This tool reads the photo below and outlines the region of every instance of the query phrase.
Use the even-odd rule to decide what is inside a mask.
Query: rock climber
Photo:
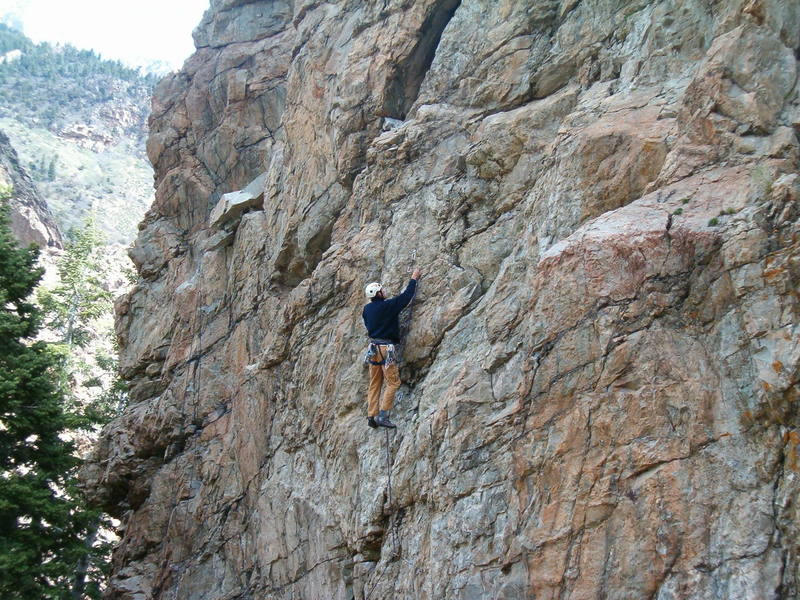
[[[390,299],[385,298],[382,284],[375,282],[369,283],[365,288],[365,295],[371,300],[363,309],[362,316],[370,338],[370,342],[365,361],[369,363],[370,382],[368,392],[368,413],[367,424],[373,428],[379,427],[397,428],[389,419],[389,412],[392,408],[396,393],[401,384],[395,349],[395,344],[399,344],[400,338],[398,315],[413,299],[416,289],[417,281],[421,274],[420,269],[415,268],[406,289],[399,295]],[[380,399],[381,388],[385,379],[386,385],[382,399]]]

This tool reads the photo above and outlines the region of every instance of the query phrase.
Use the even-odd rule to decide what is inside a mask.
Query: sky
[[[92,49],[107,59],[117,59],[133,66],[145,66],[154,62],[164,61],[173,69],[178,69],[194,50],[191,32],[199,23],[204,12],[208,8],[209,0],[0,0],[0,18],[9,13],[15,14],[22,22],[24,33],[35,42],[67,43],[82,49]]]

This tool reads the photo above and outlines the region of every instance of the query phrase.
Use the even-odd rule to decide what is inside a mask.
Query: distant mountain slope
[[[62,237],[45,202],[33,184],[29,176],[21,166],[17,156],[7,136],[0,132],[0,197],[9,197],[11,206],[11,225],[13,233],[22,244],[34,243],[40,246],[62,247]]]
[[[145,145],[151,93],[158,78],[126,67],[117,61],[103,60],[93,52],[66,46],[37,45],[17,31],[0,24],[0,128],[8,135],[22,162],[41,191],[62,230],[81,224],[90,211],[97,213],[99,224],[113,242],[128,243],[134,238],[137,225],[152,200],[152,170],[146,158]]]

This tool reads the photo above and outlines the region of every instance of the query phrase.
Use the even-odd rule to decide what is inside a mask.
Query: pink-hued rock
[[[799,593],[798,428],[800,233],[800,88],[797,75],[800,8],[789,0],[532,2],[472,0],[302,2],[215,0],[195,34],[198,50],[181,72],[161,82],[154,103],[148,152],[155,166],[157,197],[131,253],[142,278],[116,308],[122,371],[132,384],[129,405],[105,430],[84,477],[93,499],[124,521],[107,597],[122,599],[396,599],[791,598]],[[402,290],[414,258],[424,273],[404,329],[401,393],[392,416],[400,428],[388,436],[365,427],[363,285],[378,279],[392,292]]]

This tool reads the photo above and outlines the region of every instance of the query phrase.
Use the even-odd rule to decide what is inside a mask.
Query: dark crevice
[[[303,20],[309,13],[315,10],[323,4],[323,2],[313,2],[312,4],[302,7],[296,17],[294,17],[292,24],[296,28]]]
[[[387,85],[386,97],[383,108],[383,116],[404,120],[408,112],[416,100],[423,81],[433,61],[444,30],[454,15],[462,0],[440,0],[433,8],[420,29],[417,43],[409,55],[395,66]]]
[[[385,518],[381,529],[370,532],[366,537],[362,538],[360,551],[365,561],[376,562],[380,561],[385,538],[386,527],[388,523],[388,518]]]

